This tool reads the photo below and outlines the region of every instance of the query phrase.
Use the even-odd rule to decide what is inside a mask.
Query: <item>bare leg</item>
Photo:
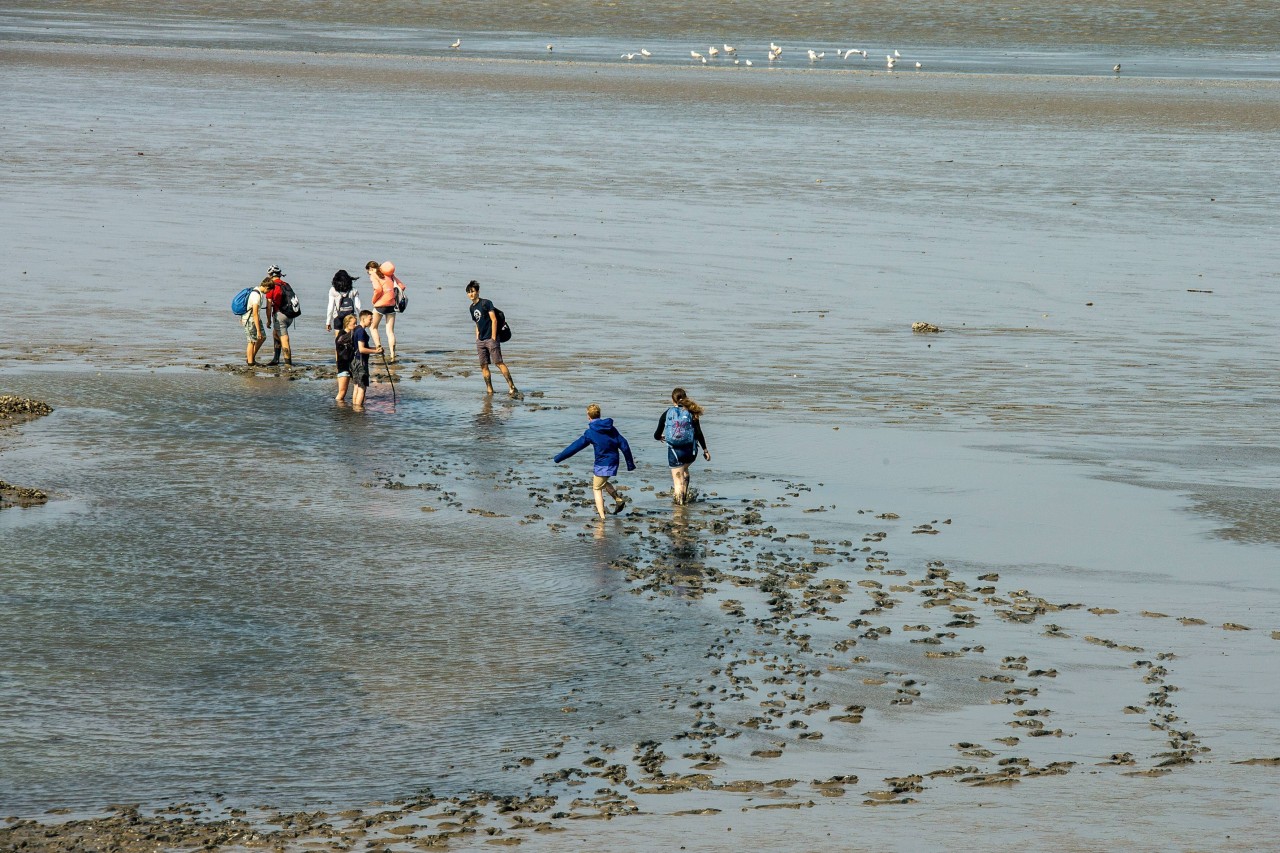
[[[602,519],[607,518],[606,514],[603,495],[604,487],[598,488],[593,488],[594,500],[598,515]]]
[[[509,387],[509,391],[512,396],[519,394],[518,390],[516,387],[508,369],[504,362],[498,365],[498,368],[507,382]],[[490,391],[492,391],[492,387],[490,384]]]
[[[382,346],[379,331],[379,326],[383,316],[375,309],[373,312],[373,316],[371,328],[372,332],[373,344],[375,348]]]
[[[280,336],[279,342],[282,349],[284,360],[287,365],[292,365],[291,350],[289,337],[287,333],[285,333]]]
[[[396,340],[394,332],[394,328],[396,316],[395,314],[386,315],[387,331],[387,342],[388,340],[387,355],[390,361],[396,360]]]
[[[339,402],[345,402],[345,398],[347,393],[350,381],[350,376],[339,376],[337,380],[337,393],[335,400]]]
[[[491,373],[490,368],[486,365],[481,365],[481,371],[487,390],[487,394],[493,394],[494,392],[492,384]]]

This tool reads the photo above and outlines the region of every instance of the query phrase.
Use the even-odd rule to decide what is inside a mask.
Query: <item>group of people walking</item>
[[[335,400],[343,404],[350,390],[352,408],[361,409],[370,383],[369,356],[379,355],[393,363],[396,359],[395,317],[407,308],[406,288],[391,261],[370,261],[364,266],[372,287],[372,309],[363,309],[355,278],[342,268],[333,275],[325,316],[325,329],[334,335],[337,388]],[[273,331],[274,355],[268,365],[293,364],[288,332],[301,307],[279,266],[272,265],[258,287],[242,291],[232,303],[233,312],[240,314],[247,340],[246,363],[254,365],[268,327]],[[611,483],[624,459],[629,472],[636,467],[630,446],[610,418],[603,417],[601,407],[594,402],[586,408],[588,424],[583,434],[553,458],[559,464],[589,446],[593,447],[592,491],[598,516],[606,519],[605,493],[613,499],[612,514],[622,512],[628,500]],[[711,457],[701,425],[702,408],[681,388],[675,388],[654,432],[654,439],[665,443],[673,482],[672,497],[681,506],[690,500],[689,469],[700,451],[708,462]],[[466,286],[470,316],[474,324],[477,355],[488,394],[494,394],[490,365],[496,366],[508,385],[510,398],[522,397],[503,359],[501,343],[511,336],[503,314],[490,301],[480,296],[480,284],[473,279]],[[387,344],[384,348],[379,329],[385,323]]]

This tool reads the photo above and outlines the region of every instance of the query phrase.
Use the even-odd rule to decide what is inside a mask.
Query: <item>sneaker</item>
[[[626,496],[621,496],[617,499],[613,510],[613,514],[617,515],[623,510],[628,500]]]

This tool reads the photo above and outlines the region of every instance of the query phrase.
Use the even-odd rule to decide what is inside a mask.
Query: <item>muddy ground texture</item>
[[[905,519],[886,509],[841,510],[843,537],[814,533],[837,507],[816,502],[822,486],[704,467],[695,471],[695,500],[683,507],[652,500],[603,521],[594,519],[588,484],[577,469],[525,466],[488,472],[456,457],[426,453],[400,470],[376,471],[364,488],[394,491],[426,513],[475,515],[589,541],[606,537],[620,548],[609,566],[648,607],[700,607],[714,637],[704,652],[705,672],[673,672],[663,702],[688,721],[662,741],[611,744],[579,735],[547,733],[545,747],[505,763],[513,782],[507,791],[441,795],[425,790],[398,800],[308,813],[228,806],[221,795],[157,808],[118,803],[93,816],[56,808],[38,820],[9,817],[0,823],[0,849],[66,851],[301,849],[414,851],[485,844],[514,847],[535,833],[563,832],[575,822],[620,819],[636,814],[715,815],[725,811],[811,808],[822,798],[849,798],[851,807],[927,807],[931,789],[953,786],[1009,788],[1068,774],[1157,778],[1209,760],[1213,749],[1179,712],[1178,652],[1136,642],[1144,633],[1162,643],[1173,631],[1212,631],[1266,654],[1280,631],[1149,609],[1130,614],[1089,600],[1059,601],[1005,583],[990,569],[915,557],[910,544],[894,555],[890,542],[946,535],[952,519]],[[954,735],[949,758],[927,749],[901,751],[897,771],[863,779],[855,731],[913,730],[912,716],[979,706],[991,713]],[[1104,668],[1119,680],[1128,697],[1097,721],[1072,706]],[[669,479],[642,475],[622,477],[622,489],[666,499]],[[486,505],[470,506],[453,490],[459,482],[491,481]],[[1280,758],[1263,755],[1236,760],[1240,772],[1273,772]],[[1020,650],[1046,647],[1035,635],[1063,645],[1053,660],[1037,660]],[[565,715],[591,714],[591,697],[565,695]],[[798,779],[797,768],[835,765],[839,771]],[[667,654],[660,645],[636,652],[653,661]]]
[[[52,407],[40,401],[11,395],[0,395],[0,430],[44,416],[52,412]],[[49,496],[43,491],[35,488],[19,486],[0,480],[0,511],[12,507],[25,508],[45,504]]]

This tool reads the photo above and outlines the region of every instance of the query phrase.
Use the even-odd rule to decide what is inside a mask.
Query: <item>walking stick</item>
[[[394,378],[387,361],[385,351],[381,353],[385,369],[387,370],[393,396],[393,407],[397,401]]]

